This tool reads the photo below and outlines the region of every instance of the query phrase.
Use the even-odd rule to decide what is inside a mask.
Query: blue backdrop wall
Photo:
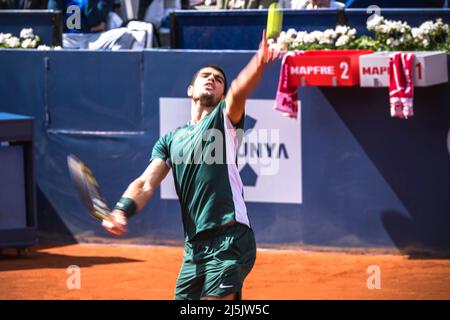
[[[19,10],[6,9],[8,10],[0,10],[0,33],[10,33],[14,36],[19,37],[20,33],[23,28],[32,28],[35,35],[39,35],[41,44],[49,46],[62,46],[62,37],[63,27],[65,23],[63,16],[60,10],[42,10],[38,9],[26,10],[25,9]]]
[[[227,49],[244,50],[257,48],[261,37],[261,30],[266,27],[267,19],[267,10],[230,10],[214,11],[192,10],[180,10],[173,13],[172,38],[171,47],[183,49]],[[373,35],[373,33],[367,30],[366,24],[368,19],[376,13],[390,20],[399,20],[407,22],[412,27],[419,27],[424,21],[440,18],[446,23],[450,23],[450,9],[411,8],[407,9],[397,9],[381,7],[379,12],[369,11],[367,6],[362,9],[348,9],[340,10],[332,9],[310,10],[283,10],[283,30],[293,28],[299,31],[307,31],[324,30],[330,28],[334,29],[337,24],[348,25],[356,29],[358,35]]]
[[[401,249],[412,247],[450,249],[450,150],[450,87],[448,83],[427,88],[416,88],[414,100],[415,117],[407,120],[391,119],[388,108],[388,93],[386,88],[325,88],[309,87],[299,89],[301,112],[299,121],[290,120],[289,124],[300,128],[298,139],[283,135],[280,142],[286,144],[287,170],[302,173],[284,180],[286,185],[301,186],[300,201],[264,201],[266,191],[257,192],[247,204],[257,241],[269,243],[296,243],[338,246],[396,246]],[[70,153],[76,154],[91,167],[108,202],[113,205],[130,182],[142,172],[148,163],[151,149],[165,124],[161,98],[186,98],[186,89],[194,72],[205,63],[221,64],[231,80],[249,60],[253,52],[162,50],[106,52],[68,51],[0,50],[0,111],[35,116],[37,174],[39,203],[38,216],[42,235],[59,239],[76,239],[80,241],[109,241],[145,243],[182,240],[182,227],[178,202],[172,199],[162,199],[159,191],[142,213],[130,221],[129,234],[124,240],[111,239],[92,218],[85,213],[70,182],[65,157]],[[246,128],[265,123],[275,124],[283,117],[270,107],[275,96],[280,66],[278,61],[268,68],[260,84],[251,97],[252,105],[265,105],[263,110],[249,109]],[[245,184],[256,186],[264,179],[248,168],[240,172]],[[282,188],[283,181],[273,176],[274,188]],[[292,156],[296,147],[302,152],[298,158]]]

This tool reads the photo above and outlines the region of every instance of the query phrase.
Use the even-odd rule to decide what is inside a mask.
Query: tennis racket
[[[79,194],[82,203],[90,215],[102,222],[102,226],[109,228],[113,227],[113,223],[109,220],[110,210],[106,202],[100,192],[98,184],[91,170],[79,159],[71,153],[67,158],[67,163],[71,178]]]

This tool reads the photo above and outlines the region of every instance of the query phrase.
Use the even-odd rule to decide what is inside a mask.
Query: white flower
[[[26,49],[27,48],[35,48],[37,45],[37,43],[36,39],[28,38],[26,39],[21,43],[21,47]]]
[[[425,47],[429,46],[429,40],[428,39],[424,39],[422,42],[422,45]]]
[[[410,32],[411,28],[406,22],[390,20],[386,20],[381,16],[375,15],[367,22],[367,26],[368,30],[373,31],[380,34],[387,34],[385,35],[396,33],[405,33]],[[349,34],[354,35],[353,31],[349,31]]]
[[[411,28],[407,23],[403,23],[405,24],[402,24],[402,28],[401,28],[400,32],[405,33],[409,32],[411,29]]]
[[[319,44],[331,44],[333,43],[333,39],[328,37],[322,36],[319,40]]]
[[[54,47],[54,50],[62,50],[62,47],[61,46],[58,46]]]
[[[332,29],[328,29],[323,32],[322,33],[318,39],[319,44],[332,44],[337,35],[336,32]]]
[[[295,38],[296,36],[297,31],[295,29],[292,28],[288,29],[288,30],[286,34],[288,38]]]
[[[418,38],[422,36],[422,34],[421,29],[417,28],[413,28],[411,29],[411,33],[413,37],[414,38]]]
[[[1,33],[0,34],[0,45],[7,42],[5,41],[10,38],[11,38],[12,34],[10,33],[5,33],[7,34]]]
[[[5,43],[6,43],[6,46],[12,48],[16,48],[20,46],[20,39],[16,37],[11,37],[7,39]]]
[[[277,43],[287,43],[288,40],[287,39],[286,34],[283,30],[279,35],[277,39]]]
[[[345,46],[350,40],[350,38],[346,35],[341,35],[337,40],[335,44],[337,48],[338,47]]]
[[[391,37],[386,40],[386,45],[394,47],[396,47],[400,45],[401,41],[397,39],[395,39]]]
[[[25,39],[32,38],[34,37],[33,30],[32,28],[25,28],[21,30],[20,34],[20,38]]]
[[[402,32],[402,31],[405,27],[404,23],[403,23],[400,21],[395,21],[394,24],[394,30],[398,32]]]
[[[323,38],[324,37],[331,39],[335,39],[337,36],[336,32],[334,31],[336,30],[330,29],[326,29],[323,34]]]
[[[310,34],[306,34],[303,39],[304,43],[309,44],[311,44],[315,42],[315,40],[314,36],[313,36]]]
[[[37,50],[50,50],[51,48],[49,46],[43,45],[39,45],[37,48]]]
[[[289,43],[292,42],[292,39],[287,37],[287,36],[286,32],[282,31],[277,39],[277,41],[276,43],[278,47],[279,48],[283,50],[287,50],[289,46]]]
[[[21,47],[24,48],[29,48],[33,47],[31,45],[32,39],[30,38],[25,39],[21,44]]]
[[[434,26],[432,21],[430,20],[431,21],[427,21],[421,24],[419,28],[422,32],[424,34],[428,34],[432,31]]]
[[[338,25],[335,29],[335,32],[338,34],[342,35],[346,35],[348,32],[350,28],[347,26]]]
[[[295,41],[300,43],[300,44],[304,43],[304,39],[305,37],[308,33],[304,31],[301,31],[297,32],[297,37],[296,35]]]
[[[388,33],[395,32],[397,28],[397,23],[395,21],[387,20],[386,19],[386,24],[385,24],[387,28],[386,29],[386,33]]]
[[[441,18],[437,18],[435,24],[434,22],[432,30],[437,31],[443,31],[447,33],[449,29],[449,25],[448,24],[444,24]]]
[[[376,15],[372,15],[368,20],[366,25],[368,30],[372,31],[373,30],[378,26],[384,23],[384,19],[382,16]]]
[[[304,9],[305,1],[303,0],[292,0],[290,4],[290,8],[289,6],[286,8],[293,9]]]
[[[322,38],[323,32],[319,31],[314,31],[310,33],[310,36],[314,39],[313,42],[319,43],[320,39]]]
[[[389,25],[383,24],[375,27],[375,32],[385,34],[389,33],[390,29]]]

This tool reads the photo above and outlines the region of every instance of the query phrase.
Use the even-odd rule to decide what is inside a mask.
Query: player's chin
[[[200,92],[198,96],[199,96],[200,99],[213,99],[214,97],[214,92],[215,91],[211,90],[204,89],[204,90]]]
[[[198,99],[202,105],[211,106],[215,106],[219,101],[220,103],[220,97],[219,97],[212,92],[204,91],[206,92],[202,92],[199,96]]]

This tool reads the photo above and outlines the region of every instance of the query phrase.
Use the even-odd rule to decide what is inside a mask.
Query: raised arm
[[[134,201],[136,205],[136,211],[140,211],[149,201],[153,195],[155,190],[157,189],[170,170],[166,163],[161,159],[155,158],[149,165],[141,176],[136,179],[131,183],[123,194],[121,198],[128,198]],[[107,231],[116,236],[120,236],[126,233],[126,219],[125,212],[118,209],[114,209],[111,215],[110,221],[111,221],[114,227],[104,227]]]
[[[258,51],[252,58],[248,64],[242,70],[232,83],[225,99],[226,103],[226,114],[231,121],[235,126],[240,121],[244,113],[245,104],[246,100],[259,82],[263,74],[265,67],[265,65],[274,60],[278,57],[279,51],[273,48],[269,48],[264,29]]]

